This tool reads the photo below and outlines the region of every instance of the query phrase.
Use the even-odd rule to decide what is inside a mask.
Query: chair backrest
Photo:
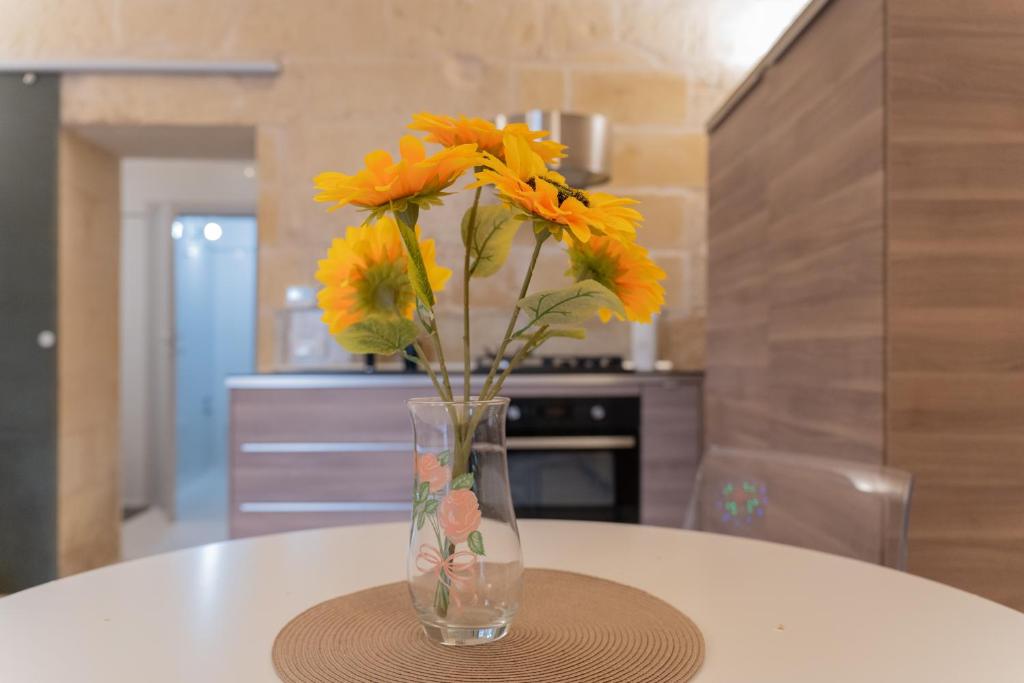
[[[912,485],[912,475],[903,471],[831,458],[771,452],[757,452],[712,447],[704,456],[699,469],[688,521],[689,528],[778,542],[855,558],[899,569],[906,569],[906,535]]]

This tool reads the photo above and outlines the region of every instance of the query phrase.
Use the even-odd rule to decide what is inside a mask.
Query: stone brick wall
[[[684,369],[703,367],[706,236],[705,224],[706,146],[703,124],[707,116],[805,2],[801,0],[499,0],[63,0],[0,0],[0,59],[130,58],[135,59],[279,59],[285,69],[277,79],[84,75],[64,79],[63,116],[67,124],[251,125],[255,128],[260,179],[259,364],[268,370],[274,357],[274,312],[282,303],[286,285],[308,283],[332,236],[360,218],[349,210],[329,214],[311,201],[311,177],[322,169],[352,170],[370,148],[394,146],[411,114],[419,110],[485,116],[537,107],[605,113],[614,123],[613,182],[608,189],[638,198],[647,219],[641,238],[668,272],[666,309],[660,324],[663,354]],[[526,239],[517,245],[511,269],[477,286],[472,294],[478,303],[476,349],[495,344],[530,248]],[[467,196],[422,218],[427,232],[439,238],[441,259],[458,271],[458,221]],[[628,329],[622,324],[595,327],[586,350],[628,352]],[[457,354],[459,285],[454,282],[443,302],[450,354]],[[560,284],[565,257],[552,248],[544,257],[538,287]]]

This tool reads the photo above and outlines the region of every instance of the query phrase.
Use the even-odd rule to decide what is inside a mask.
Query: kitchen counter
[[[381,371],[370,373],[358,371],[334,372],[272,373],[233,376],[227,379],[226,384],[229,389],[322,389],[341,388],[345,389],[386,387],[393,388],[432,388],[430,380],[426,374],[417,372]],[[510,390],[534,388],[623,388],[649,386],[671,386],[688,383],[701,383],[704,373],[696,372],[654,372],[644,373],[622,372],[590,373],[547,373],[531,372],[510,375],[504,386]],[[451,375],[452,386],[462,387],[462,374]],[[485,374],[474,374],[471,381],[474,386],[483,382]]]
[[[434,389],[425,373],[340,373],[264,374],[229,377],[231,449],[230,474],[231,489],[230,534],[237,537],[317,527],[409,519],[411,426],[406,402],[411,398],[434,395]],[[678,527],[683,525],[702,448],[702,375],[698,373],[527,373],[511,375],[500,393],[516,401],[584,401],[600,404],[622,398],[637,400],[639,423],[634,425],[639,485],[639,522]],[[453,390],[461,392],[461,376],[452,376]],[[473,375],[473,384],[482,383],[484,375]]]

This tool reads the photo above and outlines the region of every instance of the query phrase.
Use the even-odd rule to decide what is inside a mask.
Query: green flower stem
[[[425,355],[422,347],[418,341],[414,341],[412,345],[416,352],[416,356],[409,355],[403,351],[401,355],[406,359],[417,363],[424,369],[430,378],[439,396],[443,397],[443,390],[428,360]]]
[[[467,473],[473,435],[485,411],[481,410],[470,418],[456,422],[456,439],[452,477]],[[481,401],[489,400],[495,397],[504,379],[492,390],[491,386],[495,379],[499,363],[512,339],[519,312],[518,304],[514,310],[502,341],[479,396]],[[517,302],[526,296],[539,256],[542,245],[550,233],[545,231],[536,236],[535,246],[522,284]],[[507,372],[503,375],[507,377]]]
[[[519,349],[510,361],[508,365],[502,373],[497,379],[494,385],[493,392],[495,396],[500,392],[504,382],[512,371],[522,363],[525,358],[543,343],[545,333],[549,330],[549,325],[542,325]]]
[[[510,373],[531,353],[543,343],[545,334],[550,327],[543,324],[517,352],[510,361],[509,364],[496,381],[490,398],[496,397]],[[480,412],[467,421],[463,441],[470,445],[470,435],[474,432],[484,412]]]
[[[518,306],[518,301],[526,297],[539,256],[542,245],[550,234],[547,230],[536,235],[535,247],[519,293],[518,298],[502,341],[497,352],[480,394],[482,400],[493,398],[494,394],[489,394],[493,382],[502,358],[513,337],[520,310]]]
[[[468,404],[470,399],[471,379],[470,340],[471,336],[469,307],[470,303],[470,287],[471,273],[470,266],[472,247],[475,242],[475,235],[477,227],[477,214],[482,188],[477,186],[470,212],[464,252],[463,313],[463,337],[464,383],[463,394],[464,402]]]
[[[453,394],[451,386],[442,343],[439,334],[437,320],[432,309],[429,309],[432,317],[431,334],[437,351],[443,382],[447,393],[448,401],[453,401]]]
[[[443,352],[437,330],[436,320],[432,311],[425,306],[422,301],[418,300],[416,316],[421,326],[430,336],[432,345],[436,348],[441,362],[442,378],[444,385],[444,390],[435,383],[439,396],[443,401],[453,401],[453,396],[443,359]],[[417,351],[426,361],[426,357],[417,341],[413,343],[414,347]],[[428,362],[422,364],[436,381],[436,376],[430,367]],[[431,317],[430,324],[423,318],[423,310],[427,310]]]
[[[449,602],[449,590],[443,579],[443,571],[438,575],[438,582],[435,591],[434,605],[439,617],[446,618]],[[429,518],[432,526],[434,530],[442,560],[446,560],[451,552],[443,541],[441,533],[436,520],[436,515],[432,514]]]

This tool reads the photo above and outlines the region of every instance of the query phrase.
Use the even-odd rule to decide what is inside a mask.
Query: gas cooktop
[[[520,365],[514,372],[518,373],[620,373],[631,372],[624,367],[622,356],[597,355],[593,356],[576,355],[572,356],[540,356],[529,358]],[[493,361],[493,356],[477,358],[475,373],[488,373]],[[508,359],[504,359],[502,367],[507,365]]]

